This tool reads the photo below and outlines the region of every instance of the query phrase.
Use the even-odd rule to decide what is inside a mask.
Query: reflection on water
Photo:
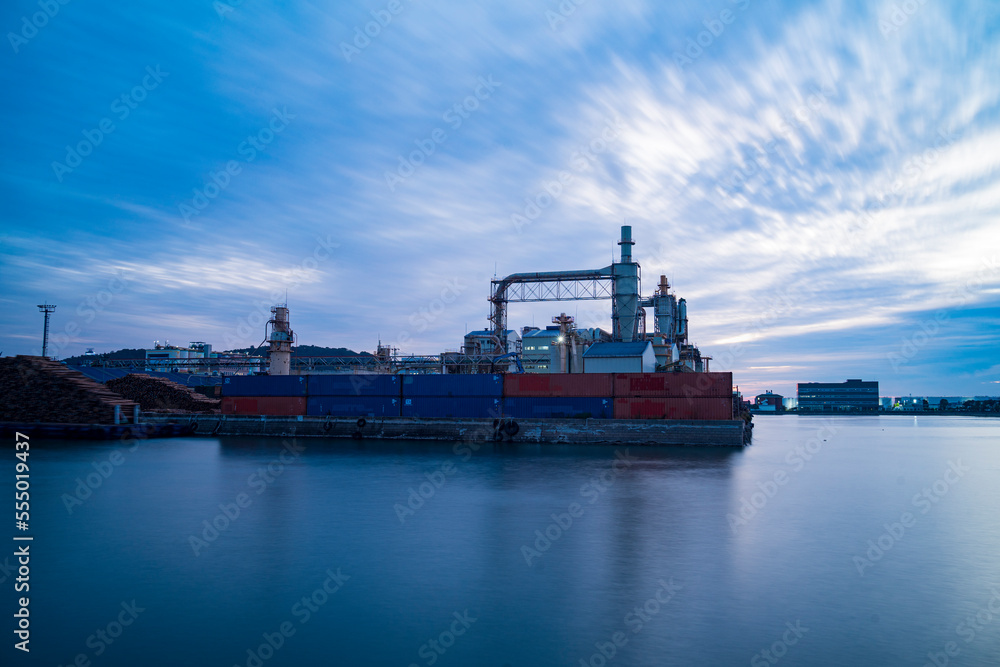
[[[348,665],[579,665],[746,664],[766,650],[786,664],[921,664],[952,640],[961,646],[962,665],[995,664],[1000,624],[984,626],[969,643],[954,632],[963,618],[988,603],[997,580],[998,428],[996,421],[943,417],[919,422],[891,417],[831,420],[775,416],[758,419],[754,445],[747,450],[398,442],[204,438],[144,442],[132,452],[118,444],[36,444],[33,476],[35,551],[33,567],[34,660],[67,665],[80,653],[97,664]],[[911,500],[958,458],[972,469],[923,515]],[[908,509],[916,520],[863,575],[853,561]],[[144,610],[116,637],[99,635],[132,602]],[[86,482],[118,448],[119,461],[94,489]],[[79,481],[92,493],[74,504]]]

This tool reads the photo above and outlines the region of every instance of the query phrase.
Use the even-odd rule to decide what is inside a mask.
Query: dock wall
[[[741,420],[624,420],[602,419],[440,419],[383,418],[367,419],[298,416],[286,417],[270,417],[219,415],[179,415],[144,415],[145,421],[154,424],[175,424],[199,436],[326,437],[334,438],[465,441],[502,441],[532,443],[719,446],[740,447],[750,443],[750,427]]]

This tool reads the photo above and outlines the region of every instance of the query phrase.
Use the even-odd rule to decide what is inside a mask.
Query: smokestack
[[[621,247],[621,263],[627,264],[632,262],[632,254],[631,247],[634,243],[631,238],[631,226],[623,225],[621,228],[621,239],[619,243]]]

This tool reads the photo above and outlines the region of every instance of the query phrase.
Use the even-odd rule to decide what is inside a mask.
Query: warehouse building
[[[593,343],[583,355],[585,373],[654,372],[656,365],[656,359],[652,343],[648,341]]]

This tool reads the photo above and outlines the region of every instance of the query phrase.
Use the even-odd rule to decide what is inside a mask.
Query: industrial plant
[[[633,259],[631,226],[621,226],[620,261],[599,269],[515,273],[491,282],[487,328],[466,333],[459,351],[428,355],[401,354],[398,349],[378,344],[375,353],[344,357],[313,357],[293,355],[292,348],[296,341],[287,304],[274,305],[257,353],[217,353],[205,342],[191,342],[187,347],[156,343],[142,359],[102,360],[101,365],[107,368],[211,374],[219,376],[262,374],[277,375],[335,373],[477,374],[502,372],[553,373],[660,372],[669,371],[708,372],[710,359],[689,341],[687,301],[673,293],[666,277],[662,274],[649,296],[641,295],[641,266]],[[575,318],[563,312],[552,316],[552,324],[545,327],[525,326],[516,331],[507,324],[510,303],[578,301],[583,300],[611,300],[610,331],[602,328],[577,328]]]
[[[460,351],[429,355],[401,355],[399,350],[379,343],[374,354],[332,357],[295,355],[296,340],[287,303],[271,307],[260,344],[253,349],[218,353],[206,342],[194,341],[186,347],[157,342],[139,359],[87,359],[91,364],[55,373],[53,362],[29,356],[13,363],[20,369],[48,378],[37,386],[37,397],[95,381],[93,408],[98,422],[113,413],[113,424],[143,422],[172,430],[185,420],[192,433],[211,419],[213,435],[299,435],[423,439],[467,439],[471,428],[482,430],[482,437],[540,442],[635,442],[740,446],[749,443],[752,424],[728,372],[710,372],[710,359],[690,342],[687,302],[673,293],[666,276],[661,275],[651,294],[643,295],[640,264],[633,259],[631,226],[621,226],[619,259],[604,268],[516,273],[491,281],[487,328],[466,333]],[[513,328],[507,323],[510,303],[610,300],[610,328],[577,328],[575,318],[563,312],[553,315],[551,326]],[[35,415],[45,412],[43,398],[22,407]]]

